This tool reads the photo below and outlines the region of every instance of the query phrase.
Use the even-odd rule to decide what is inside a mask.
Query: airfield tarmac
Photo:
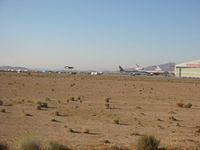
[[[194,79],[181,79],[158,77],[141,77],[119,76],[98,76],[82,75],[34,74],[0,73],[0,98],[3,102],[3,106],[0,106],[0,110],[5,109],[6,113],[0,112],[0,141],[6,141],[12,149],[15,149],[19,140],[27,136],[38,137],[44,144],[50,141],[56,141],[70,146],[75,149],[103,149],[112,145],[118,145],[134,149],[136,149],[137,139],[143,135],[154,135],[157,139],[161,140],[161,146],[168,147],[179,147],[191,149],[197,146],[200,142],[200,80]],[[39,101],[48,103],[48,108],[40,110],[36,109]],[[192,108],[179,108],[176,103],[192,103]],[[118,124],[113,120],[119,120]],[[109,103],[109,109],[108,107],[105,103]]]

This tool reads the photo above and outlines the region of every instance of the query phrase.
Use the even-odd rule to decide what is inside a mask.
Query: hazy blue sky
[[[120,64],[126,67],[132,67],[137,63],[145,66],[148,65],[169,62],[180,62],[200,58],[200,0],[0,0],[0,65],[8,65],[47,68],[61,68],[65,65],[70,65],[74,66],[78,69],[117,69],[118,65]]]

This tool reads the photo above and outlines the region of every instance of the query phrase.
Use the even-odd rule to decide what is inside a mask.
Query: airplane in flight
[[[74,69],[74,67],[70,66],[66,66],[63,68],[71,70],[72,69]]]

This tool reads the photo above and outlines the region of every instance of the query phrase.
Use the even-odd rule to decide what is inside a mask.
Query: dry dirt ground
[[[111,76],[68,75],[44,74],[32,74],[0,73],[0,98],[4,104],[0,106],[0,110],[5,109],[6,113],[0,112],[0,140],[5,141],[15,150],[18,141],[24,137],[29,136],[36,137],[44,143],[51,141],[57,141],[61,143],[66,144],[76,149],[93,149],[107,145],[119,145],[134,149],[137,143],[137,139],[143,135],[154,135],[157,139],[161,140],[161,145],[167,147],[181,147],[191,149],[200,143],[200,80],[194,79],[182,79],[154,77],[147,77]],[[48,108],[40,110],[36,110],[39,101],[48,103]],[[192,108],[179,108],[176,103],[192,103]],[[106,103],[109,103],[109,109],[106,108]],[[106,102],[106,98],[110,98],[109,102]],[[119,120],[118,124],[114,122],[114,120]],[[105,144],[107,139],[110,143]]]

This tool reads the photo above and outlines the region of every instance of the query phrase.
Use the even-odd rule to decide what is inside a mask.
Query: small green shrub
[[[137,149],[138,150],[158,150],[158,147],[160,143],[159,139],[158,141],[154,136],[150,136],[146,135],[142,137],[138,140]]]
[[[48,96],[47,98],[46,96],[45,101],[51,101],[51,100]]]
[[[56,142],[50,142],[48,146],[47,150],[70,150],[70,148],[69,148],[65,145],[60,144]]]
[[[186,106],[185,104],[185,108],[191,108],[192,106],[191,102],[190,104],[189,102]]]
[[[40,105],[43,103],[40,101],[38,101],[37,104]]]
[[[23,139],[20,145],[20,150],[41,150],[41,145],[39,140],[28,137],[29,138],[25,138],[24,141]]]

